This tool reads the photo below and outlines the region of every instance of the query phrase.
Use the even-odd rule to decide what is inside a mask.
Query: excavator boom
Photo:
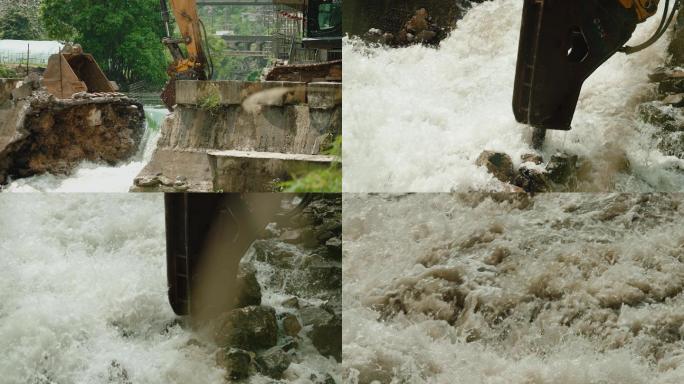
[[[168,48],[174,60],[168,67],[167,72],[170,78],[162,92],[161,99],[170,111],[175,104],[175,80],[184,79],[206,80],[212,77],[212,68],[206,40],[206,35],[203,24],[199,17],[195,0],[168,0],[160,0],[161,12],[167,35],[162,41]],[[171,35],[173,30],[170,26],[169,12],[173,14],[180,32],[181,38],[175,38]],[[187,54],[179,47],[185,44]]]

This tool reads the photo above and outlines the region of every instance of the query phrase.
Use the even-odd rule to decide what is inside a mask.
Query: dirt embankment
[[[6,97],[0,97],[0,185],[11,179],[21,178],[43,173],[68,174],[83,160],[113,165],[126,160],[133,156],[136,152],[144,131],[145,118],[142,104],[118,93],[96,94],[82,93],[71,99],[58,99],[41,89],[38,79],[27,79],[18,87],[9,85],[1,88]],[[13,85],[20,84],[14,80]]]

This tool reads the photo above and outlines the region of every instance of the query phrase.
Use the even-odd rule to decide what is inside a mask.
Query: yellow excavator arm
[[[162,92],[161,99],[171,111],[175,102],[175,80],[209,80],[212,76],[212,70],[211,59],[206,42],[206,31],[198,14],[196,0],[167,0],[160,0],[162,16],[166,31],[166,36],[162,42],[167,46],[174,60],[167,69],[169,80]],[[180,38],[173,37],[170,25],[169,6],[173,14],[181,36]],[[180,48],[180,44],[185,45],[187,54]]]
[[[658,8],[659,0],[619,0],[622,6],[628,9],[636,8],[635,9],[638,18],[638,22],[643,22],[648,18],[656,13]]]

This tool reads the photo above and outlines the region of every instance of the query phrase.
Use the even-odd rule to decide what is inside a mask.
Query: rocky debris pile
[[[263,238],[254,243],[252,252],[242,260],[240,277],[243,295],[240,300],[241,306],[223,314],[210,325],[213,340],[220,348],[216,357],[218,364],[226,369],[226,380],[240,380],[259,373],[279,381],[284,377],[290,364],[303,362],[311,352],[311,345],[323,356],[341,361],[341,329],[342,325],[341,292],[341,208],[341,197],[337,195],[316,196],[300,213],[268,226]],[[334,372],[320,372],[307,378],[313,383],[335,384]],[[275,302],[261,303],[262,292],[269,292],[269,297],[278,297]]]
[[[11,178],[21,178],[43,173],[67,174],[84,160],[115,165],[135,155],[144,132],[145,118],[142,104],[119,93],[107,93],[95,94],[81,93],[70,99],[57,99],[43,88],[37,75],[32,74],[14,87],[6,97],[0,97],[4,101],[0,106],[0,184],[6,183]]]
[[[650,82],[657,84],[655,99],[639,105],[637,111],[640,119],[656,130],[649,131],[657,145],[657,148],[666,155],[675,156],[684,160],[684,114],[682,110],[684,106],[684,12],[678,12],[674,33],[669,47],[670,61],[666,66],[658,68],[655,72],[649,75]]]
[[[370,29],[363,38],[366,40],[372,42],[395,47],[407,46],[414,44],[422,44],[430,46],[437,46],[447,35],[447,29],[434,23],[432,17],[425,8],[419,8],[414,14],[404,25],[400,30],[394,33],[375,28]]]
[[[578,174],[581,168],[578,156],[560,152],[552,155],[549,161],[545,163],[541,155],[532,153],[520,156],[522,163],[516,171],[512,158],[505,153],[484,150],[476,161],[477,165],[483,167],[497,179],[511,186],[510,190],[514,192],[530,192],[528,193],[571,191],[576,189],[578,182]]]

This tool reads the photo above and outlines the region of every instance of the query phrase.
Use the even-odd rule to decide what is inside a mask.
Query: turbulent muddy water
[[[474,6],[437,50],[419,46],[397,49],[370,47],[355,38],[346,38],[343,48],[344,65],[344,190],[348,192],[435,191],[500,190],[503,185],[474,164],[476,159],[484,149],[508,152],[519,166],[521,154],[530,152],[530,129],[515,122],[511,105],[522,5],[520,0],[495,0]],[[581,189],[587,191],[679,191],[684,189],[684,164],[682,160],[661,155],[651,135],[654,129],[636,120],[635,109],[641,99],[649,97],[654,86],[648,83],[647,75],[656,67],[665,63],[669,34],[647,50],[630,56],[616,54],[585,83],[571,132],[550,131],[543,154],[546,159],[560,149],[588,158],[594,171],[582,182]],[[637,27],[632,44],[647,39],[657,27],[660,18],[654,17]],[[628,173],[618,172],[627,160],[632,165]]]
[[[436,195],[427,194],[402,196],[346,195],[344,203],[343,363],[346,383],[378,383],[625,384],[676,384],[684,381],[684,195],[598,195],[576,194],[537,196]]]
[[[0,198],[0,309],[0,382],[5,383],[103,383],[120,384],[143,383],[222,383],[225,372],[215,364],[216,347],[186,326],[180,325],[167,300],[164,231],[164,205],[162,194],[51,194],[37,196],[33,194],[2,194]],[[285,373],[284,382],[311,383],[311,375],[328,372],[339,378],[339,367],[335,362],[321,356],[304,335],[297,353],[302,361],[293,363]],[[255,263],[263,295],[262,304],[279,308],[283,297],[282,288],[271,283],[272,268],[263,263]],[[272,379],[257,375],[250,379],[250,383],[272,383]]]
[[[133,184],[133,180],[150,159],[157,143],[161,123],[168,112],[166,108],[154,106],[145,106],[146,123],[145,130],[138,152],[134,158],[130,159],[127,163],[116,166],[110,166],[88,162],[85,162],[75,169],[70,176],[66,176],[47,174],[35,176],[28,178],[18,179],[4,189],[9,192],[33,192],[37,191],[56,192],[127,192]]]

